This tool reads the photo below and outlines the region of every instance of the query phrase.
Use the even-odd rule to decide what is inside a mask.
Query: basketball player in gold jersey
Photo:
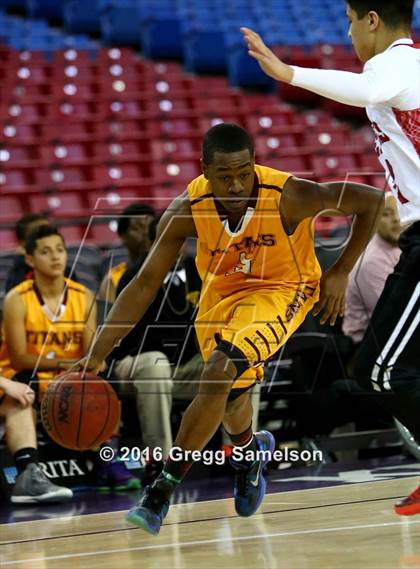
[[[60,372],[86,353],[96,327],[96,311],[92,293],[85,287],[64,277],[67,257],[64,241],[56,228],[43,223],[32,232],[26,243],[26,262],[34,270],[34,278],[23,282],[10,290],[4,301],[3,325],[0,352],[0,365],[2,377],[0,383],[0,416],[4,417],[8,445],[15,458],[18,474],[11,498],[13,503],[34,503],[67,500],[73,496],[71,490],[52,484],[45,476],[37,463],[36,434],[28,396],[34,397],[34,391],[24,383],[30,383],[41,397],[49,382]],[[21,403],[22,407],[12,400],[13,395]],[[17,398],[20,392],[30,395]]]
[[[3,317],[2,344],[0,350],[0,366],[5,377],[12,378],[31,383],[35,390],[42,396],[49,382],[61,372],[83,356],[87,352],[96,329],[96,307],[93,295],[85,286],[64,277],[67,255],[64,240],[55,227],[50,225],[40,225],[29,237],[26,244],[26,261],[34,272],[34,278],[23,282],[9,291],[4,302]]]
[[[321,313],[321,321],[333,323],[343,311],[344,295],[349,273],[372,235],[383,206],[383,193],[369,186],[339,182],[322,184],[296,178],[292,175],[255,164],[253,144],[249,134],[237,125],[221,124],[210,129],[203,138],[202,175],[190,183],[185,193],[175,199],[161,219],[156,240],[141,270],[119,296],[88,357],[78,364],[95,371],[115,345],[142,316],[151,302],[187,237],[197,237],[197,267],[203,282],[196,327],[202,353],[206,362],[200,381],[198,393],[184,415],[174,444],[184,452],[167,458],[162,474],[144,492],[140,501],[127,515],[128,520],[156,535],[168,510],[171,495],[192,464],[191,451],[201,451],[222,422],[234,445],[235,509],[240,516],[250,516],[261,503],[266,490],[262,469],[268,459],[256,451],[274,449],[274,438],[266,431],[253,434],[251,428],[252,409],[248,390],[263,377],[262,365],[278,351],[315,305],[314,314]],[[355,216],[351,236],[337,263],[322,276],[315,254],[313,238],[313,217],[325,210],[330,214]]]

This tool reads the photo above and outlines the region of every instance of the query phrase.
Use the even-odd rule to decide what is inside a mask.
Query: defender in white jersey
[[[251,56],[257,60],[265,73],[277,80],[286,82],[339,102],[365,108],[376,137],[375,149],[387,175],[387,182],[397,201],[401,224],[407,228],[400,238],[401,259],[388,279],[374,312],[354,365],[355,378],[366,388],[375,394],[375,398],[410,430],[416,439],[420,441],[420,317],[420,69],[420,44],[415,44],[409,35],[415,0],[347,0],[347,15],[350,23],[349,34],[358,58],[366,64],[361,74],[335,70],[309,69],[285,64],[265,45],[259,35],[247,28],[241,28]],[[420,486],[410,496],[395,505],[395,512],[404,515],[420,514]]]

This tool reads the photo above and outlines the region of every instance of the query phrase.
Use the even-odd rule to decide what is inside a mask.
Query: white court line
[[[327,486],[308,488],[304,488],[293,490],[284,490],[273,492],[267,492],[264,501],[265,506],[270,503],[270,497],[274,497],[278,495],[284,496],[298,492],[312,492],[327,489],[332,490],[341,489],[346,486],[350,485],[337,478],[337,484],[333,486]],[[105,516],[109,515],[111,517],[116,514],[124,515],[129,510],[119,510],[103,512],[80,514],[75,516],[70,513],[67,515],[51,518],[55,520],[78,521],[82,519],[100,516]],[[200,500],[196,502],[189,502],[175,503],[171,504],[171,512],[174,508],[185,507],[190,507],[193,505],[200,505],[210,503],[232,500],[233,496],[221,498],[205,500]],[[49,519],[36,519],[34,520],[13,522],[3,525],[16,527],[20,524],[36,524],[42,522],[49,522]],[[357,486],[363,486],[367,484],[375,483],[375,485],[389,482],[393,479],[387,479],[385,480],[370,480],[366,482],[361,482],[351,483],[353,489]],[[420,469],[420,462],[408,465],[391,466],[380,468],[382,470],[402,468],[411,469]],[[417,477],[413,475],[408,474],[404,477],[409,479]],[[401,478],[397,478],[394,480],[401,480]],[[273,475],[277,474],[273,471]],[[301,502],[297,502],[299,505]]]
[[[230,543],[257,539],[261,537],[265,538],[284,537],[298,535],[324,533],[364,529],[381,527],[382,528],[393,526],[420,525],[420,523],[415,521],[401,520],[401,521],[378,524],[374,524],[326,528],[311,530],[303,530],[287,532],[280,532],[265,534],[257,534],[246,536],[231,537],[205,540],[201,540],[142,546],[127,548],[112,549],[62,555],[24,559],[11,561],[2,561],[2,567],[10,565],[32,563],[39,561],[47,561],[103,555],[119,553],[125,553],[133,551],[140,551],[192,546],[203,545],[208,545],[226,542]]]

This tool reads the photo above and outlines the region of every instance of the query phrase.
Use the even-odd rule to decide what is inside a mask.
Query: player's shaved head
[[[411,27],[413,15],[414,0],[347,0],[348,6],[356,12],[358,18],[360,19],[367,15],[371,11],[376,12],[385,25],[391,28],[398,28],[402,27],[407,28]]]
[[[235,124],[225,123],[221,123],[209,129],[205,135],[203,140],[202,151],[202,159],[205,164],[210,165],[213,161],[215,153],[230,153],[239,152],[245,150],[249,150],[250,157],[253,158],[254,154],[254,145],[251,137],[246,130]]]

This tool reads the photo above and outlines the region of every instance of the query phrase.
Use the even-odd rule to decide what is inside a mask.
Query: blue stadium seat
[[[184,30],[183,36],[185,63],[186,69],[193,72],[225,72],[227,67],[225,42],[223,32],[219,30],[215,30],[211,27],[207,28],[199,24],[190,24]],[[208,46],[212,46],[211,50]]]
[[[0,0],[0,7],[3,8],[26,8],[27,2],[26,0]]]
[[[100,0],[89,0],[87,3],[86,0],[72,0],[68,2],[64,8],[64,21],[66,29],[70,32],[77,33],[97,33],[101,31],[100,20]]]
[[[66,0],[27,0],[26,4],[30,15],[34,16],[43,17],[49,19],[57,19],[61,20],[63,16],[63,10],[66,4]]]
[[[181,25],[179,19],[173,15],[162,13],[156,13],[155,10],[152,16],[142,20],[141,31],[141,43],[145,56],[153,58],[182,58],[184,53],[181,30]]]
[[[100,9],[100,23],[103,39],[110,44],[114,43],[124,45],[138,45],[140,40],[141,23],[140,22],[140,9],[138,3],[128,0],[119,1],[115,0],[102,0],[99,5]]]
[[[232,86],[259,86],[268,88],[271,90],[275,90],[275,82],[262,72],[258,63],[248,55],[247,50],[243,43],[225,34],[227,58],[227,64],[229,81]]]

